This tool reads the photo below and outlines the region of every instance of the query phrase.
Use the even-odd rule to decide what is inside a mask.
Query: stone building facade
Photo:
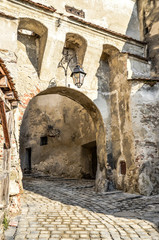
[[[125,0],[121,1],[97,0],[90,1],[82,0],[78,1],[68,0],[64,1],[46,0],[2,0],[0,12],[0,28],[1,32],[0,41],[0,66],[6,69],[9,75],[3,74],[6,79],[7,87],[12,78],[13,84],[9,89],[1,85],[2,97],[2,102],[9,100],[10,110],[5,103],[5,116],[9,115],[4,124],[1,116],[1,145],[0,156],[1,176],[0,180],[1,208],[5,206],[4,202],[10,194],[11,211],[17,211],[19,206],[19,198],[22,187],[22,172],[32,171],[50,175],[56,177],[79,178],[95,178],[96,191],[102,192],[116,188],[125,191],[149,195],[159,193],[158,183],[159,159],[159,122],[158,118],[159,98],[158,35],[158,14],[159,10],[158,1],[138,0]],[[77,64],[81,65],[87,74],[84,80],[84,84],[79,89],[74,85],[70,76],[72,71]],[[4,128],[6,127],[10,142],[9,151],[7,157],[4,145],[6,141]],[[10,162],[7,171],[8,177],[4,174],[6,170],[4,166],[6,161]],[[67,68],[67,77],[61,65]],[[4,199],[6,185],[9,189]],[[8,182],[4,185],[5,178]]]

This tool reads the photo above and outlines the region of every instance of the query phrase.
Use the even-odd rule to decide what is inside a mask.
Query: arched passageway
[[[96,191],[102,191],[106,190],[106,159],[105,136],[103,121],[100,112],[94,103],[84,94],[74,89],[62,87],[52,87],[54,88],[49,88],[39,94],[31,100],[25,112],[21,126],[20,143],[21,166],[23,170],[29,170],[40,171],[54,176],[70,178],[96,178]]]

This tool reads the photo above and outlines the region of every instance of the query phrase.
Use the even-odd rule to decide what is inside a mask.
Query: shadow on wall
[[[148,98],[153,96],[153,90],[151,87],[147,92],[147,97],[141,86],[141,83],[132,83],[127,81],[127,54],[120,53],[119,51],[112,46],[108,45],[103,47],[103,52],[100,61],[98,70],[96,75],[98,79],[98,97],[95,101],[102,113],[106,129],[107,155],[107,175],[109,183],[108,189],[116,187],[125,191],[134,192],[140,192],[141,194],[148,195],[158,193],[157,185],[152,180],[154,177],[158,183],[159,180],[154,173],[157,165],[157,155],[154,155],[152,150],[152,145],[155,145],[156,153],[157,153],[157,142],[156,131],[154,130],[155,122],[157,118],[157,110],[156,112],[155,118],[153,118],[153,108],[156,109],[156,100],[154,99],[153,107]],[[126,34],[134,38],[139,39],[139,21],[137,15],[137,8],[135,3]],[[136,92],[140,91],[145,97],[145,99],[140,106],[139,101],[142,99],[136,98],[137,103],[132,105],[132,101],[135,97],[134,92],[132,97],[132,91],[135,86]],[[144,140],[142,136],[134,132],[139,124],[142,130],[143,128],[142,135],[144,131]],[[145,124],[143,118],[146,112],[150,114],[149,116],[150,122]],[[146,154],[143,162],[138,156],[144,151]],[[126,42],[122,51],[125,52],[128,46]],[[142,147],[139,146],[139,142],[143,142]],[[148,170],[148,166],[151,166],[152,171]],[[155,136],[150,136],[150,129],[152,134]],[[129,53],[134,50],[128,49]],[[136,23],[132,28],[132,23]],[[145,101],[144,110],[143,109],[143,104]],[[152,111],[148,111],[150,107]],[[153,160],[156,164],[152,164]],[[152,161],[149,162],[150,157]],[[148,164],[144,163],[145,160]],[[140,133],[140,128],[138,132]]]
[[[105,166],[106,159],[105,150],[105,144],[104,146],[105,140],[105,134],[103,128],[104,128],[103,121],[103,120],[99,111],[95,104],[87,97],[82,93],[76,90],[70,88],[60,87],[52,87],[54,88],[49,88],[37,95],[38,96],[48,96],[48,98],[50,94],[58,94],[65,97],[69,98],[78,103],[84,108],[91,117],[94,123],[95,129],[95,134],[97,149],[97,162],[96,185],[96,190],[99,191],[105,191],[107,187],[106,177]],[[89,147],[83,147],[83,151],[89,151],[90,153]],[[21,134],[21,145],[22,147],[23,141],[23,137]],[[24,129],[21,124],[21,133]],[[29,112],[29,108],[26,108],[26,114],[28,110]],[[26,115],[24,113],[24,119]],[[66,122],[66,117],[64,119]],[[44,114],[45,116],[46,118],[46,114]],[[35,118],[32,119],[35,120]],[[36,120],[35,123],[36,125]]]
[[[149,82],[133,81],[129,83],[128,82],[124,82],[129,90],[129,97],[127,102],[129,114],[129,118],[127,123],[129,123],[129,128],[131,129],[132,159],[131,164],[127,168],[127,172],[125,180],[127,187],[125,188],[129,191],[131,190],[139,193],[145,195],[151,195],[159,193],[159,180],[157,171],[159,163],[158,148],[158,129],[156,132],[156,127],[158,123],[158,107],[159,85],[158,83],[150,84]],[[158,12],[154,7],[154,16],[152,12],[152,18],[150,21],[150,15],[148,21],[146,22],[145,14],[144,9],[136,8],[136,4],[135,4],[126,33],[130,36],[131,28],[131,24],[134,20],[134,16],[136,16],[136,28],[139,33],[137,26],[141,25],[141,31],[144,31],[140,35],[146,34],[146,40],[148,43],[148,56],[152,61],[153,70],[157,75],[157,70],[154,66],[158,65],[158,61],[157,57],[158,49],[156,44],[156,40],[158,37],[158,28],[156,24],[158,21]],[[151,6],[155,3],[151,1],[139,1],[146,4],[146,11],[150,10],[150,4]],[[136,9],[139,11],[143,11],[139,16],[141,21],[139,25],[139,19],[136,13]],[[134,33],[133,38],[140,39]],[[123,47],[123,52],[127,47],[127,43]],[[156,34],[151,36],[151,29]],[[149,26],[145,25],[149,22]],[[126,146],[124,143],[124,149]],[[152,71],[153,78],[154,76]],[[127,164],[127,157],[126,162]]]
[[[80,65],[81,66],[83,62],[87,46],[87,43],[85,39],[79,35],[74,33],[68,33],[67,32],[62,54],[63,56],[61,60],[58,65],[58,68],[61,67],[64,69],[65,75],[65,86],[68,86],[67,77],[69,74],[70,76],[72,72],[76,65]],[[70,83],[69,84],[70,86]]]
[[[46,44],[48,31],[46,27],[41,23],[33,19],[23,18],[21,18],[19,23],[18,30],[18,41],[20,41],[25,46],[28,57],[38,74],[39,76],[40,74],[41,66]]]
[[[77,34],[71,33],[67,33],[66,35],[65,46],[64,46],[65,48],[74,50],[75,54],[76,54],[77,62],[78,64],[82,65],[84,58],[87,46],[87,43],[85,39],[81,36]]]
[[[130,126],[130,115],[128,105],[129,105],[130,87],[127,81],[127,72],[126,63],[127,59],[126,56],[119,52],[119,50],[113,46],[109,45],[104,45],[103,50],[96,75],[98,79],[98,99],[95,100],[95,102],[101,111],[105,123],[106,135],[107,164],[107,176],[109,184],[108,185],[108,190],[111,190],[117,187],[118,189],[127,190],[127,184],[125,180],[126,176],[126,171],[127,170],[123,171],[123,163],[125,170],[131,166],[133,159],[132,147],[133,143],[132,137],[132,133],[128,126]],[[103,108],[100,107],[101,103],[102,103]]]
[[[66,97],[56,94],[50,94],[48,95],[44,95],[33,98],[28,107],[30,109],[24,115],[21,127],[21,145],[21,150],[22,168],[24,172],[32,171],[32,173],[38,173],[40,172],[46,175],[50,175],[55,177],[68,178],[74,178],[78,179],[83,178],[91,178],[95,177],[93,171],[92,149],[86,146],[95,140],[95,130],[93,121],[86,110],[81,105]]]
[[[121,189],[125,191],[134,192],[139,192],[138,181],[138,177],[136,171],[136,167],[134,163],[135,154],[134,149],[134,140],[132,126],[130,107],[131,84],[127,80],[127,55],[119,52],[120,51],[113,46],[109,45],[104,45],[103,50],[96,75],[98,79],[98,98],[94,101],[102,112],[106,130],[107,168],[107,175],[109,183],[109,189],[115,189],[113,188]],[[126,32],[126,35],[140,40],[139,22],[137,8],[137,4],[135,3]],[[130,49],[129,44],[125,43],[122,50],[123,52],[127,51],[130,52],[134,50]],[[106,107],[100,108],[100,104]]]
[[[137,4],[134,0],[134,5],[132,13],[130,17],[129,23],[128,24],[127,29],[125,34],[128,36],[129,36],[138,40],[140,40],[140,27],[138,13],[138,9]]]
[[[18,33],[18,41],[22,43],[25,48],[27,55],[30,61],[37,73],[38,73],[38,65],[39,55],[38,51],[39,45],[39,36],[34,33],[30,31],[31,32],[24,30],[20,30]]]

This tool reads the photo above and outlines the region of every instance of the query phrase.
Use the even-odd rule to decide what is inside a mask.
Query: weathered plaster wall
[[[149,62],[146,60],[140,60],[134,57],[129,56],[127,62],[127,66],[128,74],[127,78],[129,79],[138,78],[150,78],[150,72],[151,66],[150,62]]]
[[[110,29],[128,35],[137,38],[138,40],[140,35],[139,31],[138,16],[137,12],[136,1],[130,0],[123,0],[119,2],[118,0],[114,0],[113,2],[108,0],[80,0],[76,1],[74,0],[58,1],[58,5],[55,0],[46,0],[48,1],[42,0],[33,0],[36,2],[41,2],[41,3],[54,6],[57,10],[57,12],[68,15],[72,15],[71,13],[67,13],[65,10],[65,5],[67,5],[83,11],[85,12],[85,19],[94,23]]]
[[[10,174],[9,192],[10,198],[10,211],[13,213],[20,211],[20,193],[21,193],[23,188],[22,185],[22,174],[20,165],[19,152],[19,134],[18,117],[19,113],[18,109],[15,109],[10,112],[8,112],[8,117],[9,121],[8,124],[9,128],[11,145],[10,156],[10,164],[9,162]]]
[[[133,131],[135,139],[135,163],[139,176],[139,190],[141,194],[149,195],[159,193],[158,185],[159,183],[158,173],[159,169],[158,148],[159,124],[159,119],[158,115],[159,107],[159,84],[155,84],[154,86],[150,86],[150,85],[137,82],[132,84],[131,97],[131,105],[132,119]]]
[[[8,201],[9,197],[8,192],[10,196],[10,201],[11,205],[9,209],[12,213],[14,213],[20,210],[19,207],[20,207],[19,200],[19,194],[22,189],[22,182],[21,184],[22,177],[21,170],[19,162],[19,145],[17,131],[17,126],[15,122],[16,118],[15,114],[16,110],[13,110],[6,113],[7,123],[8,121],[8,127],[10,139],[11,148],[9,149],[5,149],[4,146],[4,138],[2,129],[2,125],[1,128],[1,150],[0,148],[1,156],[1,161],[0,178],[1,182],[0,195],[1,193],[0,200],[0,204],[4,204],[4,208],[9,202]]]
[[[2,201],[4,201],[3,196],[3,191],[2,193],[3,189],[2,191],[3,185],[3,181],[2,183],[3,179],[2,181],[4,173],[3,171],[4,171],[3,153],[3,145],[4,141],[3,132],[2,125],[0,125],[0,206],[2,206],[4,202]]]
[[[0,171],[2,174],[3,166],[3,143],[4,139],[2,125],[0,125]]]
[[[1,21],[0,28],[0,32],[4,34],[1,34],[0,49],[6,49],[11,51],[15,51],[16,50],[17,38],[17,20],[13,20],[2,17],[0,17],[0,23]],[[7,29],[7,31],[4,31],[4,29]]]
[[[151,60],[152,63],[151,68],[151,73],[152,77],[159,77],[159,46],[158,42],[159,22],[159,2],[156,0],[152,1],[144,0],[140,0],[138,1],[139,11],[140,22],[141,34],[141,38],[145,40],[148,44],[148,48],[147,53],[149,60]]]
[[[31,147],[31,162],[33,171],[40,171],[46,174],[61,177],[77,178],[88,177],[93,177],[92,168],[92,153],[91,148],[82,147],[84,144],[95,141],[95,133],[94,124],[91,118],[85,109],[77,103],[72,100],[62,96],[55,94],[54,95],[40,96],[34,98],[29,104],[24,115],[21,127],[21,137],[20,135],[21,147],[20,152],[22,169],[26,169],[26,148]],[[48,136],[48,144],[46,145],[40,146],[40,137],[44,136]]]
[[[149,195],[158,193],[158,166],[159,162],[158,149],[158,122],[159,92],[158,83],[154,81],[144,82],[142,81],[132,82],[131,95],[131,107],[132,119],[133,133],[135,140],[135,168],[131,169],[134,174],[134,185],[136,185],[136,189],[142,194]],[[141,78],[159,78],[159,72],[158,63],[159,59],[158,48],[158,39],[159,19],[158,15],[159,9],[158,1],[139,0],[138,5],[140,21],[141,39],[145,40],[148,44],[147,49],[147,56],[149,61],[148,65],[142,68],[141,72],[143,71]],[[138,71],[140,65],[137,66],[135,62],[131,64],[131,68],[135,68]],[[145,73],[148,68],[151,70],[149,74]],[[131,75],[131,71],[129,71],[129,77]],[[134,77],[138,77],[136,73]]]
[[[2,10],[9,12],[14,16],[16,11],[16,17],[19,18],[20,22],[26,18],[28,23],[29,19],[34,19],[34,28],[35,32],[38,31],[35,26],[39,29],[39,19],[42,24],[46,27],[48,32],[47,37],[46,44],[41,64],[40,77],[41,81],[35,85],[42,90],[48,86],[50,81],[55,82],[59,86],[65,84],[63,70],[58,68],[57,67],[62,57],[62,51],[65,44],[66,33],[73,33],[78,34],[86,39],[87,43],[87,47],[83,64],[85,71],[90,73],[86,77],[87,85],[85,82],[82,88],[82,91],[93,100],[97,96],[96,92],[97,88],[97,80],[95,76],[98,65],[98,62],[101,55],[103,44],[110,44],[116,47],[121,51],[130,51],[131,53],[135,53],[139,55],[144,55],[144,48],[142,44],[138,44],[124,40],[119,39],[110,37],[109,34],[102,34],[97,31],[95,35],[93,30],[84,28],[79,24],[75,24],[63,15],[59,15],[58,12],[50,15],[36,9],[36,15],[35,10],[18,5],[18,3],[8,2],[8,5],[4,4],[2,6]],[[127,24],[122,32],[123,23],[126,23],[126,18],[123,14],[127,14],[130,10],[131,13],[134,6],[134,1],[123,1],[124,7],[123,9],[120,2],[120,4],[116,2],[115,5],[110,5],[102,1],[96,5],[104,4],[104,8],[100,6],[100,15],[102,8],[106,17],[110,16],[113,13],[116,17],[111,17],[109,21],[111,26],[107,28],[114,30],[113,27],[118,27],[121,33],[125,33],[128,26],[128,22],[130,22],[131,15],[129,12],[129,19],[127,19]],[[87,11],[94,11],[94,7],[90,8],[90,2],[81,2],[81,1],[77,3],[85,5],[85,9],[90,9]],[[90,16],[88,20],[92,22],[93,16],[99,19],[98,15],[95,14]],[[72,88],[73,87],[71,79],[69,77],[68,82]],[[61,19],[59,27],[57,27],[57,20],[59,18]],[[120,15],[120,20],[116,19],[121,11],[125,11]],[[124,16],[124,21],[120,21],[122,16]],[[132,37],[136,36],[132,30]],[[33,21],[30,20],[30,23],[33,27]],[[114,18],[117,23],[113,25]],[[58,3],[59,8],[61,6],[61,2]],[[97,4],[93,0],[92,5]],[[112,10],[111,14],[110,14],[110,7]],[[30,27],[28,24],[24,27]],[[95,66],[93,70],[91,65]],[[93,54],[94,58],[90,58]],[[34,73],[34,77],[36,81],[36,77]],[[115,14],[114,8],[117,12]],[[127,11],[124,9],[130,9]],[[71,74],[68,72],[68,76]]]
[[[18,80],[16,83],[17,90],[18,89],[20,89],[20,95],[26,94],[32,87],[35,88],[36,88],[36,82],[37,84],[39,79],[38,76],[38,58],[36,48],[36,37],[22,34],[18,34],[17,49],[18,49],[17,54],[18,58],[17,61],[17,65],[18,77],[17,75]],[[25,78],[25,82],[24,84],[24,80]]]
[[[126,69],[127,59],[127,55],[123,55],[119,53],[110,59],[111,76],[110,81],[110,85],[111,93],[110,97],[111,101],[111,127],[112,149],[112,159],[114,163],[113,178],[114,176],[117,187],[123,189],[131,191],[130,183],[127,180],[130,168],[132,167],[134,159],[134,151],[133,136],[131,123],[130,106],[129,108],[130,102],[130,85],[127,79],[127,73]],[[126,175],[121,174],[121,168],[120,164],[121,161],[126,163]]]
[[[20,210],[20,192],[22,189],[22,177],[19,158],[19,121],[19,109],[7,113],[7,119],[11,119],[8,123],[10,137],[11,147],[9,151],[10,158],[9,156],[10,161],[3,167],[3,174],[10,177],[9,185],[8,184],[8,177],[6,177],[6,180],[2,182],[5,187],[5,192],[8,193],[8,186],[9,186],[10,204],[10,211],[14,213]],[[1,22],[4,27],[3,32],[5,32],[1,36],[2,41],[0,41],[0,55],[1,59],[5,62],[6,66],[9,71],[12,78],[17,80],[17,56],[15,52],[17,48],[17,30],[18,24],[17,20],[12,19],[3,17]],[[0,156],[4,159],[4,157],[7,152],[4,148],[4,139],[2,136],[1,141],[1,154],[4,156]],[[7,29],[6,33],[4,29]],[[4,197],[7,199],[7,196]]]
[[[108,45],[104,46],[98,70],[97,69],[98,85],[98,98],[94,101],[100,109],[104,120],[106,132],[106,138],[107,160],[107,176],[109,181],[108,186],[108,190],[116,187],[120,189],[124,189],[128,191],[134,191],[133,187],[131,187],[128,175],[130,170],[134,164],[134,143],[133,134],[131,126],[130,100],[131,84],[127,80],[127,67],[128,56],[125,54],[121,54],[116,48],[112,48],[112,46]],[[126,163],[126,175],[121,174],[121,161]]]

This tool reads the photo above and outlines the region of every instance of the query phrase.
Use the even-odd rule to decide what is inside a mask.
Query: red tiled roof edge
[[[13,20],[17,19],[17,18],[6,14],[2,12],[0,12],[0,16],[8,18]]]
[[[54,12],[57,10],[53,7],[51,5],[50,7],[42,4],[41,3],[37,3],[33,1],[29,0],[15,0],[18,1],[23,2],[28,4],[42,9],[47,11]]]
[[[7,68],[3,60],[0,58],[0,66],[1,66],[3,70],[6,75],[10,85],[11,85],[11,87],[14,93],[14,95],[17,101],[19,101],[18,94],[15,88],[15,83],[14,85],[13,79],[10,75],[10,73]]]
[[[141,44],[147,44],[147,43],[133,38],[123,34],[119,33],[116,32],[100,26],[84,20],[73,16],[68,16],[68,18],[74,21],[76,21],[88,26],[92,27],[105,32],[109,33],[118,37],[120,37],[126,40],[134,41]]]

